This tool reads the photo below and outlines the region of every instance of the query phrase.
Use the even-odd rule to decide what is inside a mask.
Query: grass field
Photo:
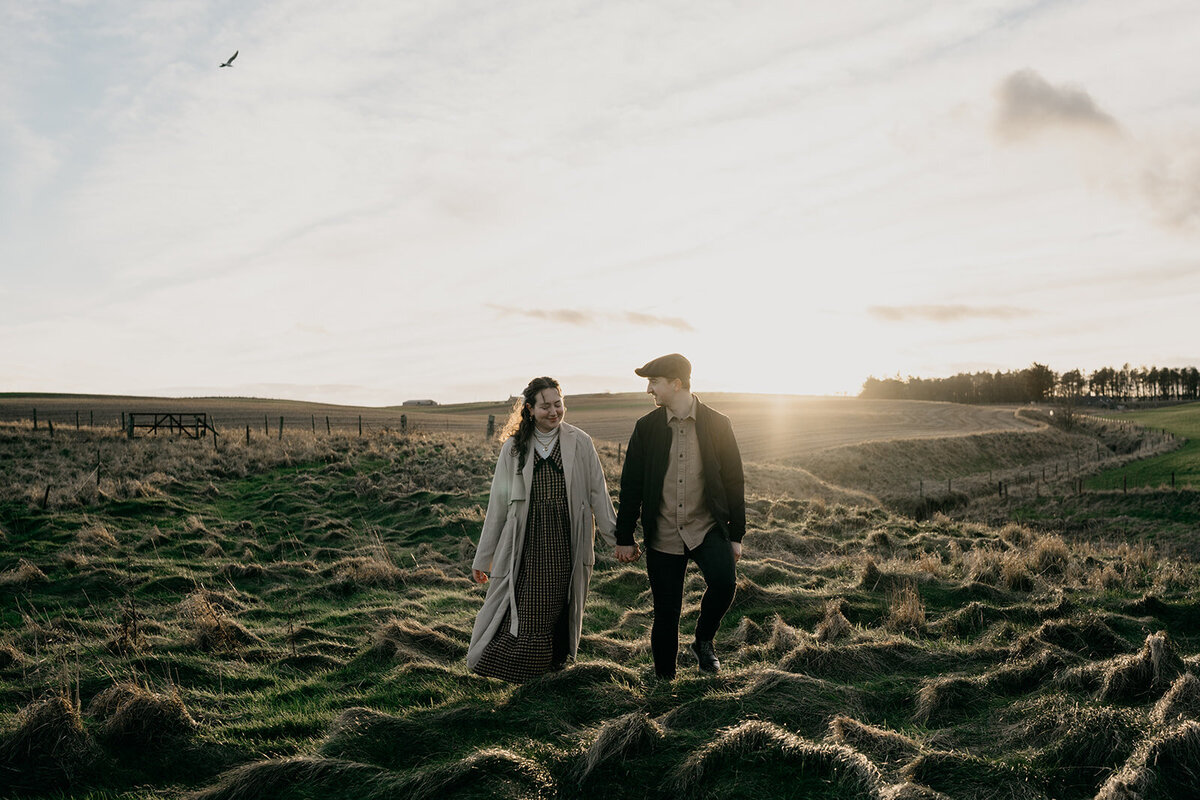
[[[1184,405],[1113,415],[1118,418],[1155,430],[1163,430],[1183,440],[1182,446],[1171,452],[1101,473],[1088,480],[1089,489],[1114,489],[1170,486],[1173,480],[1176,487],[1189,487],[1200,490],[1200,403],[1190,403]]]
[[[718,677],[701,676],[685,659],[673,684],[653,680],[648,649],[650,602],[643,567],[599,559],[578,664],[518,688],[467,673],[462,660],[482,591],[466,578],[496,448],[479,437],[445,433],[262,437],[213,448],[186,439],[126,439],[113,430],[60,431],[54,439],[21,423],[0,430],[0,796],[262,798],[518,797],[1091,798],[1192,798],[1200,756],[1200,577],[1192,560],[1164,557],[1154,543],[1051,533],[988,513],[991,523],[936,515],[921,523],[880,506],[868,496],[786,463],[749,463],[749,525],[736,602],[716,642],[725,667]],[[695,622],[702,582],[694,575],[687,582],[683,636]],[[600,449],[612,488],[619,468],[616,444]],[[973,450],[945,452],[981,468]]]

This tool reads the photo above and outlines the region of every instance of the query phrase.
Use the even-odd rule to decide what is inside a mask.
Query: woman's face
[[[552,388],[547,388],[538,393],[536,400],[533,404],[527,404],[536,427],[543,433],[551,432],[560,425],[565,415],[566,408],[559,392]]]

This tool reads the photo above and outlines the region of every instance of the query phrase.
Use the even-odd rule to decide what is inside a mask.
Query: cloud
[[[892,322],[902,322],[914,320],[941,323],[945,323],[976,319],[993,319],[1006,320],[1029,316],[1033,314],[1031,310],[1005,306],[974,306],[949,304],[943,305],[873,306],[868,309],[871,315],[882,320]]]
[[[1011,73],[997,88],[999,106],[995,129],[1001,138],[1012,141],[1057,129],[1089,130],[1106,134],[1118,134],[1121,127],[1112,116],[1100,109],[1091,96],[1083,89],[1065,85],[1056,86],[1049,83],[1038,73],[1030,68]]]
[[[540,309],[525,309],[489,304],[487,306],[507,316],[520,316],[578,326],[591,326],[614,323],[648,327],[666,327],[681,331],[694,331],[693,326],[686,320],[676,317],[664,317],[638,312],[604,312],[569,309],[546,310]]]

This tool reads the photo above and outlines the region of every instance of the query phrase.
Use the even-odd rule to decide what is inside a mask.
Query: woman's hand
[[[477,569],[473,569],[472,571],[474,579],[476,583],[481,584],[487,583],[489,579],[488,575],[484,572]]]
[[[631,545],[617,545],[615,548],[615,556],[618,562],[623,563],[630,563],[637,560],[640,556],[640,550],[636,542]]]

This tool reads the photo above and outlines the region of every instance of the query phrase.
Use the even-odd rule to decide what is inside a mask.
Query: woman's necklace
[[[543,433],[535,427],[533,431],[535,439],[535,445],[538,451],[544,459],[549,457],[557,440],[559,432],[557,428],[548,433]]]

